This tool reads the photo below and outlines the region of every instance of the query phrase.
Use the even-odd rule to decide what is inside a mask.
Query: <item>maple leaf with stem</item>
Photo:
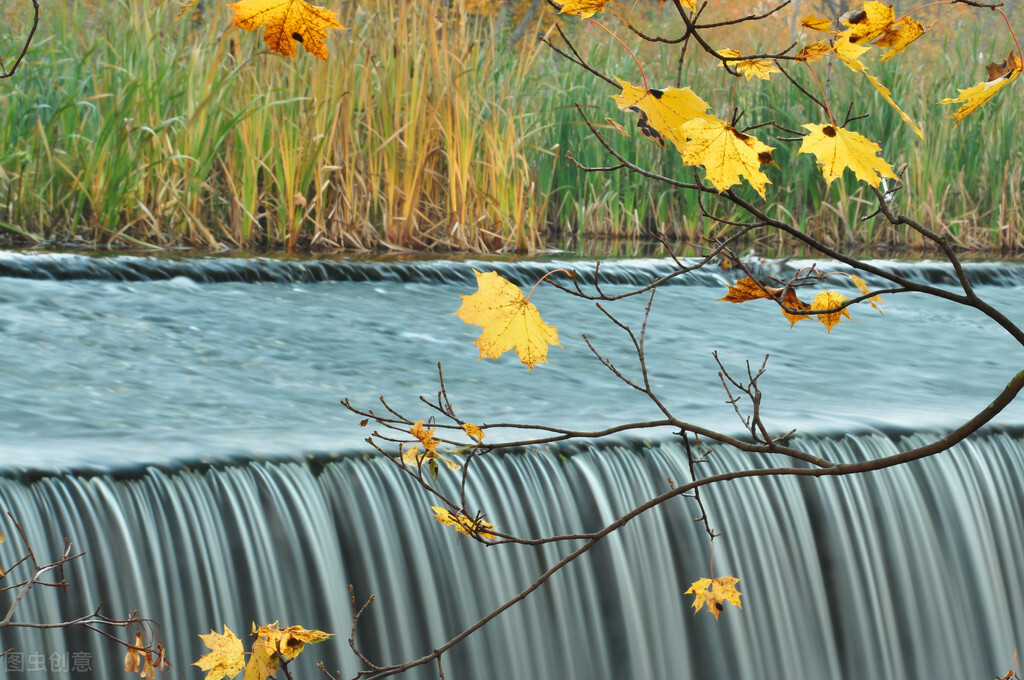
[[[1012,51],[1003,65],[990,64],[987,69],[990,77],[988,81],[979,83],[967,89],[959,90],[959,95],[956,99],[950,98],[943,99],[940,103],[945,104],[961,103],[963,105],[948,117],[956,119],[956,126],[968,115],[976,111],[991,99],[1003,88],[1018,77],[1022,70],[1022,62],[1020,56]]]
[[[684,164],[704,167],[707,179],[720,192],[740,182],[741,175],[745,177],[764,199],[766,185],[770,182],[759,166],[773,163],[771,152],[773,149],[754,137],[740,132],[720,119],[712,118],[711,120],[693,119],[683,124],[680,129],[686,136],[688,140],[682,154]]]
[[[891,167],[885,160],[877,155],[881,149],[879,145],[857,133],[832,125],[805,124],[802,126],[812,132],[805,136],[798,153],[811,153],[817,158],[818,164],[826,181],[830,185],[832,181],[840,177],[847,168],[853,170],[856,176],[875,188],[879,186],[881,176],[898,179]]]
[[[475,343],[479,349],[479,357],[496,359],[510,349],[515,348],[521,362],[529,367],[531,373],[534,365],[547,362],[548,345],[559,345],[557,328],[545,323],[536,307],[523,294],[520,288],[495,272],[483,272],[475,271],[479,291],[471,295],[461,296],[463,302],[456,314],[466,323],[481,326],[483,330]]]
[[[641,113],[641,118],[638,126],[645,135],[653,139],[663,146],[665,138],[672,142],[682,152],[686,143],[686,137],[678,131],[680,125],[695,118],[709,119],[713,117],[706,113],[710,105],[697,95],[688,87],[683,88],[647,89],[633,85],[626,81],[618,80],[623,89],[621,94],[612,96],[620,110]]]
[[[233,12],[233,26],[249,31],[253,31],[265,26],[264,39],[269,49],[287,57],[296,57],[296,43],[300,42],[308,53],[320,59],[326,59],[328,55],[326,41],[328,29],[343,29],[335,12],[325,8],[313,6],[304,0],[242,0],[227,6]]]
[[[225,625],[223,634],[218,634],[212,630],[208,635],[198,635],[211,651],[192,664],[207,672],[205,680],[218,680],[225,677],[231,678],[241,672],[244,666],[244,651],[240,639]]]
[[[732,576],[724,576],[716,578],[702,578],[694,582],[686,592],[695,596],[693,606],[696,614],[705,605],[708,611],[712,613],[716,620],[724,608],[724,603],[728,602],[742,609],[740,598],[741,594],[736,588],[739,579]]]

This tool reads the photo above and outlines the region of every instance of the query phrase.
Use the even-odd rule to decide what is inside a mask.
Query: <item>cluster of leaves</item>
[[[157,644],[156,649],[151,649],[145,644],[142,632],[137,632],[134,645],[129,646],[125,657],[124,666],[124,671],[136,673],[147,680],[154,680],[157,669],[165,672],[170,669],[170,661],[166,658],[164,649],[161,644]]]
[[[304,650],[306,643],[317,643],[333,636],[320,630],[308,630],[298,625],[281,628],[275,623],[257,627],[253,622],[251,651],[247,663],[242,641],[225,625],[223,633],[219,634],[212,630],[209,634],[199,636],[211,651],[192,664],[207,672],[206,680],[219,680],[223,678],[232,678],[245,669],[244,680],[266,680],[274,675],[280,666],[295,659]]]
[[[649,88],[644,74],[643,88],[619,79],[623,91],[614,97],[620,110],[639,113],[638,129],[663,147],[670,140],[680,152],[684,165],[704,167],[706,179],[720,192],[740,183],[744,177],[764,199],[767,184],[771,182],[761,168],[775,164],[770,146],[732,123],[709,114],[710,104],[689,88]],[[714,48],[702,41],[702,46],[723,66],[750,79],[770,80],[776,73],[788,76],[781,64],[786,60],[804,64],[818,83],[811,63],[832,57],[867,80],[922,139],[925,134],[894,100],[890,91],[867,67],[860,58],[874,48],[887,50],[881,60],[890,60],[926,33],[927,29],[909,15],[897,18],[892,7],[872,0],[832,21],[809,15],[800,20],[803,27],[828,34],[828,38],[804,46],[794,55],[744,56],[730,47]],[[838,125],[823,89],[819,103],[830,121],[826,123],[805,123],[802,139],[798,153],[813,155],[826,182],[830,184],[848,169],[872,187],[878,187],[882,178],[898,179],[890,164],[880,156],[881,145],[846,127],[850,120]],[[958,123],[1020,75],[1022,59],[1019,45],[1002,64],[989,64],[988,80],[960,92],[959,97],[943,99],[941,104],[961,103],[961,107],[951,115]],[[568,0],[561,11],[589,18],[608,3],[597,0]],[[688,30],[693,31],[700,13],[693,1],[681,3],[694,16],[686,19]]]
[[[882,298],[870,291],[865,281],[859,276],[842,272],[822,274],[813,269],[808,273],[800,273],[782,287],[770,286],[749,276],[729,285],[727,295],[719,300],[735,303],[740,303],[758,299],[771,299],[778,303],[783,314],[791,322],[791,327],[800,321],[814,317],[825,326],[828,332],[844,318],[852,320],[846,307],[859,300],[851,300],[840,293],[830,290],[819,291],[810,305],[804,302],[798,296],[795,290],[795,286],[804,285],[813,280],[824,280],[833,275],[846,276],[850,278],[874,309],[881,312],[878,304],[884,302]]]

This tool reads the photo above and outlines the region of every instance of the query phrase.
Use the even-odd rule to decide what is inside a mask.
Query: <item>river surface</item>
[[[532,297],[547,322],[559,328],[561,343],[531,374],[510,352],[497,361],[478,359],[474,341],[480,330],[454,316],[463,296],[475,292],[471,269],[495,268],[494,264],[433,262],[390,265],[391,280],[359,280],[351,273],[320,281],[243,282],[240,275],[213,277],[233,264],[215,260],[178,263],[136,258],[87,261],[92,278],[0,277],[0,329],[5,350],[0,357],[0,466],[19,469],[104,468],[166,463],[349,452],[360,448],[367,433],[339,403],[342,398],[373,408],[381,395],[416,418],[432,415],[415,398],[437,392],[437,362],[442,362],[449,394],[465,419],[477,423],[518,421],[589,428],[659,417],[652,404],[603,369],[581,339],[583,331],[619,368],[635,376],[637,363],[627,337],[590,304],[542,285]],[[739,433],[740,421],[726,401],[712,350],[739,376],[769,353],[763,410],[768,423],[779,430],[830,433],[890,426],[901,428],[949,428],[983,407],[1024,363],[1022,349],[976,311],[911,293],[887,298],[883,315],[863,305],[829,334],[821,324],[806,320],[793,327],[765,300],[736,305],[718,301],[733,276],[717,270],[658,291],[646,346],[652,382],[678,417]],[[1024,289],[986,270],[979,293],[1020,323],[1024,320]],[[87,258],[9,255],[2,259],[30,271],[77,271]],[[573,267],[593,271],[593,262],[498,264],[530,285],[546,268]],[[620,279],[641,280],[665,269],[665,261],[620,262]],[[625,322],[639,329],[645,297],[608,305]],[[144,262],[152,269],[140,280],[122,280],[125,262]],[[1008,424],[1024,424],[1024,406],[1012,406],[1000,419]],[[296,263],[259,262],[255,265],[280,277]],[[934,278],[941,268],[921,265],[919,275]],[[627,290],[622,283],[606,286],[609,293]]]
[[[464,419],[480,424],[515,421],[592,428],[659,417],[654,407],[600,366],[579,336],[583,332],[623,373],[636,376],[636,358],[626,336],[590,304],[542,285],[532,297],[563,343],[530,373],[511,353],[496,361],[477,359],[476,329],[455,316],[461,296],[475,292],[473,269],[494,269],[528,289],[550,268],[575,268],[581,281],[593,280],[595,263],[567,261],[358,263],[0,254],[0,502],[46,557],[69,537],[87,555],[68,569],[69,589],[35,589],[17,608],[18,621],[60,621],[94,610],[121,617],[134,609],[158,622],[171,659],[182,672],[206,650],[197,634],[279,620],[337,634],[305,655],[350,678],[363,668],[345,642],[351,623],[349,583],[358,602],[378,598],[359,626],[358,643],[378,663],[421,658],[529,584],[573,548],[563,544],[485,549],[435,522],[428,497],[388,460],[367,453],[366,430],[338,402],[345,397],[371,408],[381,395],[416,419],[432,413],[415,396],[437,393],[437,361],[442,361],[449,395]],[[713,553],[693,500],[680,498],[636,519],[445,656],[445,677],[480,680],[692,680],[711,678],[975,680],[1005,675],[1024,636],[1024,409],[1015,403],[989,428],[939,456],[875,474],[836,479],[750,478],[704,490],[713,527],[724,532]],[[777,433],[798,428],[797,445],[833,460],[879,458],[932,441],[986,405],[1024,362],[1021,348],[979,313],[918,295],[889,296],[883,316],[866,306],[831,331],[809,320],[792,327],[769,302],[720,303],[735,273],[713,269],[685,276],[658,291],[646,347],[653,382],[677,417],[738,433],[743,429],[721,386],[713,350],[738,377],[771,354],[762,386],[764,418]],[[688,453],[679,440],[645,433],[643,438],[477,457],[466,500],[504,529],[524,537],[597,530],[690,474]],[[87,659],[96,678],[119,677],[124,649],[76,628],[0,630],[0,646],[30,660]],[[969,266],[977,291],[1019,323],[1024,321],[1024,268],[1009,264]],[[720,621],[692,611],[689,584],[710,573],[739,576],[744,608],[726,607]],[[670,270],[664,259],[602,264],[605,291],[621,292]],[[712,445],[705,474],[771,463]],[[918,281],[953,285],[948,266],[881,262]],[[639,326],[646,297],[607,305],[623,323]],[[459,477],[442,471],[437,484],[457,495]],[[0,563],[12,564],[19,543],[0,544]],[[39,670],[26,678],[67,679],[67,672]],[[437,678],[433,667],[404,677]]]

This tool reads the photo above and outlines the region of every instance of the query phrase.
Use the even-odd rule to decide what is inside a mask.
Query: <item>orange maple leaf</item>
[[[767,288],[763,289],[753,278],[747,276],[733,284],[728,284],[728,291],[726,296],[717,300],[720,301],[726,301],[734,303],[740,303],[752,300],[772,297],[766,291]]]
[[[269,49],[288,57],[296,56],[296,42],[301,42],[308,53],[321,59],[326,59],[328,55],[326,40],[329,28],[344,30],[334,11],[311,5],[303,0],[242,0],[227,6],[233,13],[233,26],[252,32],[265,25],[264,39]]]
[[[478,291],[471,295],[461,296],[463,302],[456,314],[466,323],[481,326],[483,330],[475,343],[479,349],[479,357],[496,359],[510,349],[515,348],[520,360],[531,369],[538,363],[547,363],[548,344],[559,346],[557,327],[550,326],[543,321],[535,305],[529,302],[518,287],[495,272],[481,272],[474,270],[477,279]]]
[[[782,313],[791,322],[791,327],[800,321],[807,319],[808,315],[799,313],[799,310],[809,310],[810,306],[803,302],[792,288],[786,289],[760,285],[748,275],[734,284],[729,284],[727,295],[717,300],[739,303],[757,299],[769,298],[778,301],[781,293],[781,299],[786,308],[797,311],[791,312],[784,308],[781,309]]]
[[[741,593],[735,587],[739,579],[730,575],[716,578],[701,578],[693,583],[686,593],[695,595],[694,607],[695,613],[705,606],[714,616],[716,620],[724,608],[724,603],[728,602],[742,608],[740,600]]]

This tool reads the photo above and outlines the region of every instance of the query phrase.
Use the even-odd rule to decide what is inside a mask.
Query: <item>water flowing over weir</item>
[[[715,572],[741,575],[743,612],[728,607],[719,621],[691,612],[685,588],[708,569],[708,542],[689,502],[680,499],[626,527],[446,658],[446,674],[456,678],[920,678],[936,679],[989,678],[1008,665],[1024,631],[1024,582],[1019,562],[1024,546],[1024,441],[1019,434],[991,432],[941,458],[860,479],[805,481],[788,479],[737,482],[709,493],[713,522],[726,532],[717,549]],[[346,585],[352,582],[360,599],[374,592],[378,599],[359,629],[360,640],[377,660],[418,658],[527,584],[568,549],[483,548],[434,524],[426,500],[386,460],[355,458],[325,463],[260,463],[199,471],[150,471],[126,480],[109,476],[0,480],[5,503],[34,537],[74,536],[89,558],[72,572],[74,587],[68,594],[38,593],[22,616],[60,617],[102,599],[111,614],[137,608],[163,622],[165,642],[181,664],[205,652],[195,635],[226,623],[241,635],[252,621],[300,622],[346,635],[351,620]],[[685,453],[678,444],[611,446],[562,456],[555,451],[536,451],[480,461],[472,496],[502,526],[527,535],[601,527],[686,474]],[[91,637],[34,634],[4,635],[3,644],[24,650],[92,649],[98,677],[116,677],[120,655]],[[885,455],[922,439],[867,434],[807,442],[811,449],[844,460]],[[314,647],[312,655],[351,675],[358,667],[341,642]],[[709,472],[740,464],[733,454],[715,452]]]
[[[0,508],[19,519],[42,557],[54,557],[65,535],[88,556],[69,571],[69,592],[34,591],[19,610],[19,620],[55,620],[80,615],[100,601],[110,616],[136,609],[161,623],[165,643],[182,672],[205,650],[196,635],[225,624],[244,638],[252,621],[307,625],[339,634],[299,658],[299,676],[316,675],[306,656],[351,676],[358,668],[345,642],[351,622],[348,583],[360,602],[373,593],[378,598],[359,628],[359,641],[372,658],[385,663],[421,656],[527,585],[571,546],[484,548],[434,523],[427,499],[385,459],[364,455],[359,428],[336,403],[343,395],[369,406],[382,393],[406,409],[436,390],[436,361],[442,360],[454,401],[472,421],[523,420],[595,427],[615,418],[654,418],[650,408],[603,374],[577,338],[584,328],[618,362],[629,351],[621,336],[595,328],[602,317],[541,287],[535,297],[566,345],[530,375],[513,359],[477,362],[473,330],[453,316],[460,295],[472,292],[472,267],[495,269],[526,286],[554,266],[572,266],[592,280],[593,263],[328,263],[1,255],[0,260],[0,432]],[[716,544],[715,573],[739,575],[744,610],[728,607],[719,621],[693,614],[685,588],[708,572],[709,544],[691,501],[679,498],[617,532],[444,659],[447,678],[875,678],[982,679],[1005,673],[1024,639],[1024,407],[1013,405],[994,427],[936,458],[858,478],[740,480],[706,492],[712,523],[725,534]],[[979,410],[1020,367],[1020,349],[962,309],[908,296],[888,301],[885,319],[864,310],[827,337],[820,325],[799,324],[792,330],[768,306],[721,304],[727,272],[702,272],[659,291],[648,356],[673,407],[693,420],[735,430],[736,416],[724,402],[710,350],[718,348],[731,367],[772,354],[763,388],[769,425],[805,431],[801,444],[834,460],[870,459],[921,444],[929,434]],[[687,475],[685,451],[666,432],[650,438],[493,455],[477,459],[469,497],[498,526],[526,536],[600,528]],[[88,652],[95,678],[119,677],[122,652],[99,638],[70,631],[3,631],[0,646],[27,653]],[[1024,268],[976,264],[968,270],[982,294],[1020,321]],[[661,260],[602,264],[600,278],[610,286],[635,285],[669,269]],[[770,464],[716,448],[702,473]],[[940,283],[951,279],[939,265],[896,265],[902,274]],[[434,668],[407,677],[437,677]]]

